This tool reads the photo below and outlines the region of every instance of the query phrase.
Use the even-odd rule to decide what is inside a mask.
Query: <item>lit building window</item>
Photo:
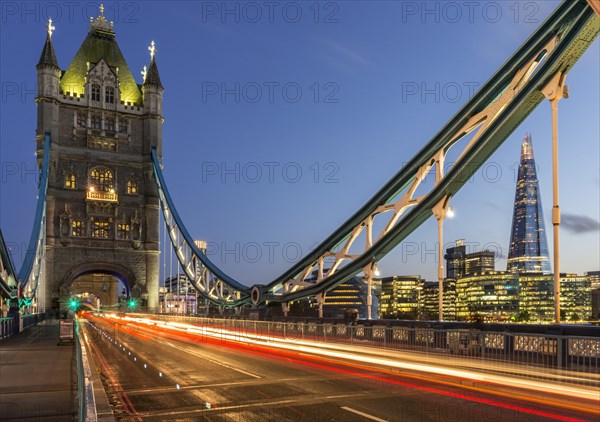
[[[87,126],[87,116],[81,113],[77,113],[77,127],[82,128],[86,128]]]
[[[114,132],[115,130],[115,122],[114,118],[108,118],[106,119],[105,120],[105,130]]]
[[[92,224],[92,237],[97,238],[108,239],[110,235],[110,223],[105,220],[95,220]]]
[[[101,100],[100,91],[100,85],[98,84],[93,84],[91,88],[91,100],[94,101],[99,101]]]
[[[136,194],[138,193],[138,189],[136,181],[130,180],[127,182],[127,193],[130,194]]]
[[[84,233],[84,222],[80,220],[74,220],[72,223],[72,236],[75,237],[83,237]]]
[[[91,187],[99,191],[108,192],[112,192],[114,184],[113,183],[113,175],[111,171],[105,168],[94,168],[90,174],[90,179]]]
[[[114,87],[106,87],[105,90],[105,102],[108,103],[114,103],[114,96],[115,92]]]
[[[65,185],[64,183],[65,188],[74,189],[76,188],[76,178],[75,174],[71,173],[68,173],[65,177]]]
[[[126,119],[120,119],[119,122],[119,133],[128,133],[128,123]]]
[[[92,115],[91,118],[91,127],[94,129],[101,129],[101,116],[97,115]]]
[[[129,238],[130,229],[130,225],[126,223],[119,223],[117,226],[117,235],[118,239],[123,240],[128,240]]]

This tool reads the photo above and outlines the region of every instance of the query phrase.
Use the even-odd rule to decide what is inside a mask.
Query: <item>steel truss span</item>
[[[258,304],[265,301],[286,302],[309,296],[320,295],[362,272],[369,276],[374,263],[381,259],[433,214],[444,213],[449,200],[540,103],[545,97],[542,91],[551,89],[558,80],[563,81],[567,73],[596,38],[600,30],[600,19],[585,1],[563,1],[551,15],[473,97],[404,167],[361,208],[308,255],[270,283],[249,288],[225,274],[196,247],[184,226],[168,193],[156,151],[152,155],[157,184],[168,233],[179,262],[187,276],[203,296],[220,305],[234,306],[246,303]],[[426,193],[416,196],[416,192],[428,174],[435,172],[435,184]],[[451,147],[460,148],[457,161],[445,167],[446,156]],[[375,226],[384,228],[375,233]]]

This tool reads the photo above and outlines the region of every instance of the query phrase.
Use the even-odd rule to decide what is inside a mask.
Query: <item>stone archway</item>
[[[90,293],[100,299],[100,303],[104,306],[117,305],[119,293],[118,290],[119,281],[123,282],[126,289],[126,296],[131,297],[140,298],[145,291],[138,285],[135,275],[126,267],[112,263],[86,263],[71,267],[66,273],[61,282],[60,287],[60,296],[64,298],[72,295],[76,295],[84,293]]]

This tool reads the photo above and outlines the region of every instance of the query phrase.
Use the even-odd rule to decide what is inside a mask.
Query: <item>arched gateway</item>
[[[141,305],[151,310],[158,308],[159,246],[159,207],[151,160],[152,147],[162,154],[162,87],[152,47],[150,63],[141,84],[137,83],[128,66],[115,39],[112,22],[107,22],[101,10],[100,16],[92,21],[88,33],[76,55],[66,70],[60,70],[53,45],[51,25],[37,67],[38,78],[36,152],[40,166],[42,161],[44,133],[49,133],[51,138],[49,176],[46,210],[47,214],[45,272],[45,294],[40,299],[43,308],[49,309],[65,302],[65,296],[74,291],[87,291],[108,302],[114,300],[114,284],[121,280],[131,289],[131,295],[141,299]],[[115,282],[95,284],[102,276]]]

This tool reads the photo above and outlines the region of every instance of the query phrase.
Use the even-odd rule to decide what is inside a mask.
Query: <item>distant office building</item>
[[[521,158],[518,172],[511,235],[511,239],[508,257],[507,271],[517,273],[542,273],[547,274],[551,272],[549,260],[548,248],[543,213],[532,143],[531,134],[526,134],[521,147]]]
[[[456,245],[453,247],[447,248],[444,258],[446,261],[446,278],[455,280],[462,277],[465,273],[465,267],[466,263],[465,259],[466,255],[466,248],[462,239],[460,240],[456,240]]]
[[[418,317],[419,320],[439,320],[439,282],[426,281],[420,294]],[[444,319],[448,320],[446,307],[444,305]]]
[[[199,297],[197,292],[185,274],[177,274],[179,275],[167,278],[159,289],[159,308],[162,313],[189,314],[193,314],[197,313],[198,304],[203,302],[203,298]]]
[[[395,276],[382,278],[381,297],[381,301],[380,305],[382,318],[413,319],[417,319],[418,315],[419,303],[420,295],[423,289],[425,281],[420,275],[414,275],[412,276]]]
[[[359,277],[354,277],[343,283],[326,293],[323,305],[323,317],[328,318],[344,318],[348,310],[357,310],[359,318],[367,318],[368,314],[367,297],[367,284]],[[291,311],[290,315],[317,315],[318,311],[318,303],[314,297],[310,297],[307,302],[298,301]],[[376,289],[372,289],[372,296],[371,319],[378,319],[379,303],[376,293]],[[304,307],[308,303],[308,308]]]
[[[446,278],[444,282],[443,313],[444,311],[443,319],[448,321],[455,320],[457,316],[456,301],[457,303],[457,292],[456,290],[458,281],[466,277],[495,271],[495,253],[491,251],[483,251],[470,253],[466,253],[466,247],[463,240],[457,240],[455,246],[446,249],[446,253],[444,257],[446,261]],[[464,282],[462,288],[465,289]]]
[[[479,274],[492,271],[495,271],[495,253],[491,251],[482,251],[469,254],[465,255],[465,275]]]
[[[549,322],[554,320],[554,279],[553,274],[521,274],[519,278],[520,296],[520,310],[519,315],[521,320],[537,322],[545,321]],[[572,274],[560,273],[561,297],[561,321],[588,320],[592,315],[592,293],[590,277]]]
[[[600,288],[593,289],[591,294],[592,300],[592,304],[591,306],[592,310],[592,320],[600,320]]]
[[[553,275],[549,275],[531,273],[527,274],[520,274],[519,279],[519,295],[520,301],[519,316],[519,320],[523,322],[532,321],[532,322],[551,321],[554,319],[554,301],[553,297],[554,291],[554,280]]]
[[[600,271],[589,271],[584,274],[590,278],[591,286],[592,289],[599,289],[600,287]]]
[[[490,271],[486,273],[466,276],[457,280],[456,285],[456,316],[458,320],[472,321],[480,318],[486,321],[509,321],[519,310],[518,277],[515,273]]]
[[[443,281],[443,320],[448,321],[456,321],[456,279],[448,278]],[[439,306],[435,311],[435,315],[438,315]],[[438,290],[436,285],[436,292]]]
[[[560,283],[561,289],[561,320],[574,321],[589,320],[592,315],[592,296],[591,281],[589,276],[579,276],[575,274],[565,274],[561,273]]]

